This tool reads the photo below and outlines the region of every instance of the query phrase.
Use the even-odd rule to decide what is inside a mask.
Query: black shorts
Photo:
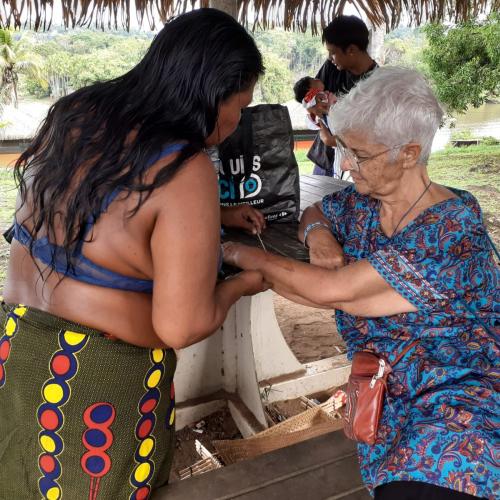
[[[422,482],[412,481],[396,481],[384,484],[375,488],[374,495],[374,500],[473,500],[477,500],[478,497],[446,488]]]

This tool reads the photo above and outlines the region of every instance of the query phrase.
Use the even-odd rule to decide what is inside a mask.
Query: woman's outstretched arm
[[[321,308],[339,309],[353,315],[369,317],[377,317],[416,311],[414,306],[391,287],[365,259],[335,270],[327,269],[264,252],[259,249],[235,243],[226,243],[224,247],[224,257],[227,262],[243,269],[260,271],[264,278],[276,292],[295,301]]]
[[[182,348],[197,342],[209,336],[221,326],[231,305],[242,296],[257,293],[265,288],[261,273],[255,271],[243,272],[231,279],[217,283],[218,264],[220,256],[220,216],[217,178],[212,165],[206,154],[199,154],[187,163],[162,190],[158,190],[156,204],[159,208],[151,240],[151,248],[154,271],[153,308],[153,326],[158,336],[168,345],[175,348]]]

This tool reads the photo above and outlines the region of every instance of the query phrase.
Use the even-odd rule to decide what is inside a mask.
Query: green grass
[[[312,174],[313,172],[314,164],[306,157],[307,150],[301,150],[295,150],[295,156],[298,164],[299,170],[301,175]]]
[[[471,191],[478,199],[484,212],[495,212],[499,216],[500,207],[499,203],[500,191],[500,146],[472,146],[459,148],[451,148],[432,154],[429,163],[429,174],[432,180],[445,185]]]
[[[431,155],[428,168],[432,180],[447,186],[468,190],[474,194],[480,202],[489,232],[498,247],[500,247],[500,146],[471,146],[463,148],[449,148]],[[0,168],[0,233],[10,225],[13,218],[16,194],[12,168]],[[9,246],[0,236],[0,291],[5,278],[9,250]],[[306,151],[302,150],[295,152],[301,174],[311,174],[314,166],[306,157]]]
[[[5,280],[9,251],[9,246],[1,235],[11,224],[14,216],[14,209],[17,192],[13,177],[13,168],[0,168],[0,295]]]
[[[483,212],[483,217],[490,235],[498,248],[500,248],[500,146],[470,146],[458,148],[448,148],[432,155],[429,162],[429,174],[432,180],[444,185],[470,191],[478,200]]]
[[[450,147],[444,150],[432,154],[429,160],[428,169],[431,179],[435,182],[448,186],[470,191],[478,200],[482,208],[485,222],[492,237],[498,247],[500,247],[500,146],[496,145],[490,146],[481,145],[457,148]],[[313,164],[306,157],[306,150],[297,150],[295,154],[301,174],[312,174]]]
[[[442,183],[453,187],[462,188],[482,182],[487,178],[491,181],[492,186],[500,187],[500,146],[471,146],[467,147],[457,148],[450,147],[446,149],[432,154],[430,158],[428,167],[429,173],[435,182]],[[298,163],[300,174],[311,174],[313,170],[314,165],[306,156],[307,150],[296,150],[295,156]],[[470,169],[479,166],[488,164],[492,167],[485,169],[490,171],[489,174],[482,168],[471,172]]]

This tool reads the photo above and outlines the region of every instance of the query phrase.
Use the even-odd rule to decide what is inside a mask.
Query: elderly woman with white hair
[[[498,389],[499,282],[500,275],[476,199],[467,192],[448,188],[430,181],[426,166],[434,136],[442,119],[442,109],[426,82],[416,71],[389,67],[377,69],[337,104],[331,114],[344,170],[349,170],[355,185],[328,196],[304,212],[298,236],[310,250],[310,265],[234,243],[225,244],[224,260],[243,269],[259,270],[276,292],[297,302],[321,308],[335,308],[338,330],[347,343],[349,357],[366,350],[393,366],[387,378],[387,396],[373,442],[358,444],[362,478],[375,499],[457,499],[475,497],[499,498],[498,433],[499,418]]]

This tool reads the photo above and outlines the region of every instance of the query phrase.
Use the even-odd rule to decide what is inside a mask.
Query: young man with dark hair
[[[322,39],[328,52],[329,56],[315,77],[323,82],[326,90],[338,96],[349,92],[361,78],[366,77],[378,64],[370,57],[367,51],[369,40],[369,32],[365,23],[357,17],[341,15],[337,17],[323,30]],[[323,125],[312,149],[321,150],[320,140],[325,147],[335,147],[335,136]],[[313,173],[320,175],[338,176],[340,172],[334,172],[333,165],[318,165],[317,163]],[[318,103],[317,109],[313,108],[311,111],[320,116],[329,112],[325,105]],[[332,151],[328,151],[329,154],[324,156],[332,157]],[[307,155],[313,160],[312,155]]]
[[[366,51],[369,43],[369,32],[365,23],[360,19],[355,16],[340,15],[334,19],[328,26],[324,28],[322,35],[322,42],[335,45],[341,48],[345,51],[352,44],[356,45],[361,51]]]

